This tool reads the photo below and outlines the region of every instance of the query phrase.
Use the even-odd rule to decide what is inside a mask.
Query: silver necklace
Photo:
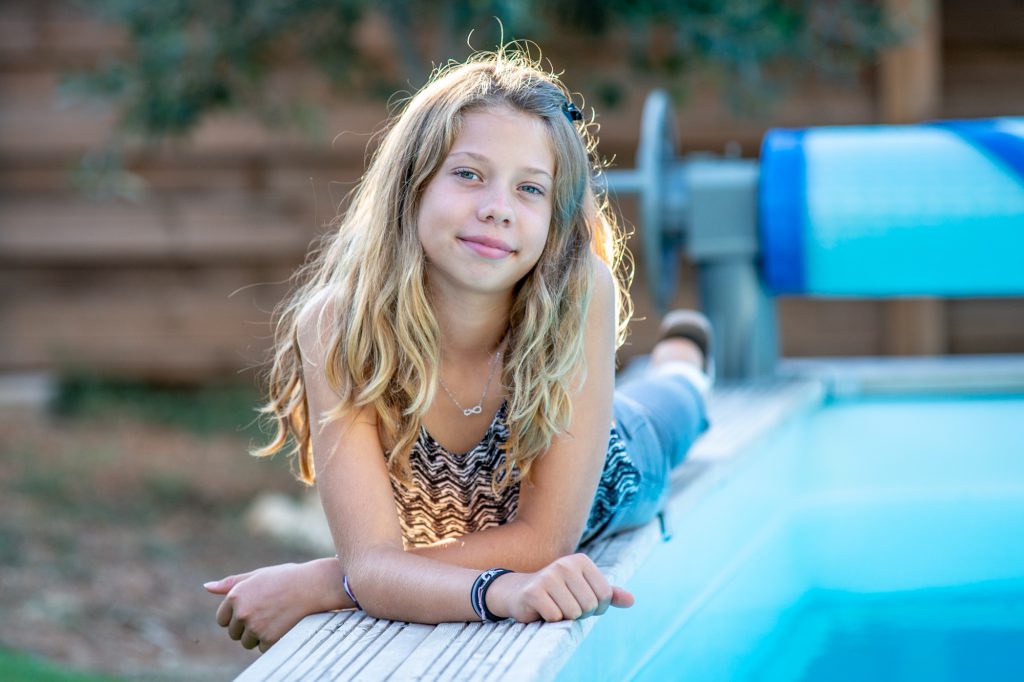
[[[487,395],[496,368],[500,362],[503,353],[499,350],[495,354],[491,362],[491,368],[481,397],[477,404],[467,409],[461,405],[450,391],[441,378],[438,375],[438,381],[445,392],[453,403],[462,411],[464,416],[468,417],[482,413],[482,405]]]

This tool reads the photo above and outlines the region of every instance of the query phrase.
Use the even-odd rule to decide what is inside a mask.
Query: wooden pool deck
[[[306,680],[552,680],[596,622],[596,618],[547,624],[506,621],[499,623],[445,623],[435,626],[375,619],[358,610],[309,615],[236,679],[240,682]],[[684,512],[705,486],[713,486],[735,453],[797,409],[822,399],[824,388],[820,381],[789,379],[752,385],[716,387],[708,401],[712,428],[693,448],[686,463],[674,471],[672,496],[663,514],[645,527],[587,546],[586,551],[613,582],[623,584],[658,542],[671,540],[671,519]]]
[[[761,383],[717,386],[708,400],[712,429],[694,446],[685,464],[674,471],[672,495],[662,515],[646,526],[585,548],[611,581],[622,585],[660,542],[670,541],[672,519],[684,519],[689,509],[726,477],[741,453],[756,454],[757,449],[746,446],[791,415],[828,397],[867,394],[953,392],[961,394],[998,391],[1019,393],[1024,385],[1024,355],[921,358],[869,358],[784,361],[780,366],[780,379]],[[358,611],[310,615],[236,679],[245,682],[260,680],[553,680],[595,624],[597,619],[547,624],[496,623],[447,623],[434,626],[377,620]]]

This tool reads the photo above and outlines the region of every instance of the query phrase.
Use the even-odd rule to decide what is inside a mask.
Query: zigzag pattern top
[[[518,481],[498,492],[493,491],[491,483],[494,473],[502,468],[506,457],[502,448],[508,437],[506,418],[507,404],[503,403],[481,441],[467,453],[458,456],[437,443],[423,427],[410,455],[411,482],[406,486],[392,476],[392,486],[406,546],[422,546],[509,522],[516,516],[520,487]],[[593,538],[610,523],[615,513],[629,505],[637,495],[640,479],[639,471],[629,456],[617,428],[612,426],[602,475],[581,543]]]

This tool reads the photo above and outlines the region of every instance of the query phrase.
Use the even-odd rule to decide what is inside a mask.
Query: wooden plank
[[[890,355],[937,355],[944,354],[948,351],[946,311],[946,301],[934,298],[916,298],[885,301],[884,351]]]
[[[291,268],[261,270],[237,267],[198,270],[102,271],[89,272],[0,270],[0,335],[0,372],[25,371],[33,369],[92,370],[157,378],[185,371],[197,374],[230,373],[262,359],[270,341],[269,312],[284,295]],[[255,287],[256,282],[275,283]]]
[[[1024,70],[1024,39],[1021,46],[1013,50],[989,51],[983,49],[961,50],[947,55],[944,66],[944,94],[941,113],[944,118],[961,118],[992,117],[1018,114],[1024,110],[1024,90],[1021,86],[1021,74]]]
[[[91,53],[109,54],[120,49],[125,43],[123,30],[116,26],[106,22],[98,21],[94,12],[86,6],[62,0],[37,0],[34,16],[34,29],[39,38],[38,49],[42,54],[63,53],[73,57]]]
[[[937,117],[941,109],[941,51],[940,14],[937,0],[885,0],[884,6],[891,22],[900,29],[910,33],[905,43],[883,52],[879,65],[879,106],[882,122],[898,124],[913,123]],[[936,299],[905,299],[885,303],[885,325],[883,329],[883,348],[886,353],[902,355],[919,354],[940,354],[946,352],[946,327],[943,301]]]
[[[463,660],[456,676],[450,675],[444,679],[493,679],[492,670],[495,664],[500,660],[501,656],[515,640],[524,626],[511,620],[507,620],[490,626],[483,626],[484,637],[478,646],[474,647]]]
[[[40,64],[29,70],[0,69],[0,92],[3,96],[0,112],[0,158],[79,155],[94,149],[111,135],[117,116],[112,105],[98,102],[80,106],[70,106],[60,98],[58,87],[63,67],[60,63]],[[325,137],[313,138],[296,130],[271,130],[250,114],[213,114],[205,118],[187,139],[174,140],[165,148],[172,153],[185,151],[205,158],[228,156],[246,158],[258,153],[278,155],[313,150],[332,154],[335,158],[362,159],[369,137],[387,116],[387,103],[368,95],[341,99],[336,96],[325,95],[319,100],[323,105]],[[301,79],[317,75],[305,70],[294,74],[278,73],[279,78]],[[134,143],[128,149],[139,153],[142,149]]]
[[[514,637],[510,637],[511,641],[504,650],[491,668],[494,679],[510,680],[519,668],[520,657],[541,630],[549,624],[542,624],[538,622],[534,622],[525,625],[516,633]]]
[[[7,0],[0,4],[0,57],[7,59],[18,58],[27,59],[37,47],[38,44],[35,19],[38,11],[29,0]]]
[[[413,623],[407,623],[401,630],[382,650],[378,650],[366,664],[357,671],[361,678],[367,680],[375,680],[394,679],[394,673],[424,641],[434,629],[435,626]]]
[[[0,205],[0,263],[21,266],[58,265],[91,266],[153,263],[181,265],[211,263],[301,263],[316,235],[313,229],[294,224],[289,217],[265,202],[254,203],[241,196],[229,197],[167,197],[140,206],[122,202],[91,203],[83,199],[63,199],[45,197],[34,200],[4,198]]]
[[[525,625],[507,621],[503,623],[483,623],[477,624],[476,632],[458,649],[456,653],[435,678],[440,682],[449,682],[472,679],[487,679],[480,667],[491,668],[487,665],[491,651],[507,651],[520,635]],[[500,665],[500,659],[490,658],[496,665]]]
[[[907,32],[908,37],[905,42],[883,52],[879,64],[879,115],[885,123],[914,123],[936,116],[941,107],[941,38],[938,0],[884,0],[883,5],[890,21],[900,30]]]
[[[543,682],[555,679],[558,671],[565,665],[578,647],[584,636],[596,623],[595,618],[586,620],[566,621],[546,624],[528,643],[525,649],[514,659],[507,659],[506,667],[500,674],[501,678],[510,682]]]
[[[411,624],[402,622],[387,622],[386,627],[369,646],[365,646],[361,652],[350,652],[350,661],[339,661],[326,670],[328,679],[341,679],[342,672],[345,678],[354,680],[367,678],[366,668],[378,658],[395,657],[390,653],[392,645]],[[389,651],[388,656],[382,653],[385,649]],[[395,661],[396,668],[400,661]],[[425,638],[425,633],[419,641]]]
[[[948,302],[950,334],[950,351],[957,353],[1024,353],[1024,298],[1008,299],[971,299],[955,300]]]
[[[345,611],[339,613],[338,617],[323,626],[303,643],[302,647],[294,649],[284,665],[280,666],[272,675],[264,678],[269,681],[282,682],[289,680],[308,680],[310,672],[329,656],[336,653],[343,653],[346,648],[359,641],[361,634],[371,627],[377,621],[361,611]]]
[[[495,626],[489,623],[472,622],[467,624],[458,634],[435,658],[426,672],[426,678],[439,681],[452,679],[452,675],[459,670],[464,659],[486,636],[487,630]]]
[[[776,299],[780,333],[780,352],[784,356],[831,355],[836,356],[859,355],[876,355],[882,353],[883,302],[863,299],[824,299],[781,297]]]
[[[306,651],[306,644],[314,639],[322,638],[326,625],[335,620],[346,620],[349,616],[348,611],[338,613],[318,613],[306,617],[290,630],[272,647],[236,678],[236,682],[260,682],[269,679],[281,669],[290,665],[294,666],[296,651]]]
[[[475,678],[480,679],[501,679],[501,672],[507,668],[507,659],[510,651],[526,632],[530,625],[509,621],[507,627],[500,624],[495,629],[496,641],[490,649],[484,651],[485,656],[477,668]]]
[[[1024,5],[1018,0],[988,0],[982,5],[975,0],[942,0],[941,5],[944,44],[956,46],[969,45],[1019,45],[1024,43]]]
[[[332,647],[318,660],[317,664],[296,674],[292,679],[301,680],[314,679],[349,680],[358,678],[358,669],[363,667],[367,661],[364,655],[372,655],[393,639],[405,625],[405,623],[374,619],[368,616],[355,632],[342,637],[332,636],[331,641]]]
[[[442,623],[435,626],[419,647],[411,653],[405,661],[392,673],[392,678],[396,680],[420,680],[431,679],[427,674],[436,664],[437,660],[457,639],[464,630],[473,626],[466,623]]]

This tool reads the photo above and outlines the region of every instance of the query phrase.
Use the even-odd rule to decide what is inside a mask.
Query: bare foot
[[[669,337],[657,343],[651,353],[650,362],[651,367],[670,362],[676,362],[681,361],[691,363],[699,369],[704,369],[704,355],[697,344],[688,339],[679,337]]]

